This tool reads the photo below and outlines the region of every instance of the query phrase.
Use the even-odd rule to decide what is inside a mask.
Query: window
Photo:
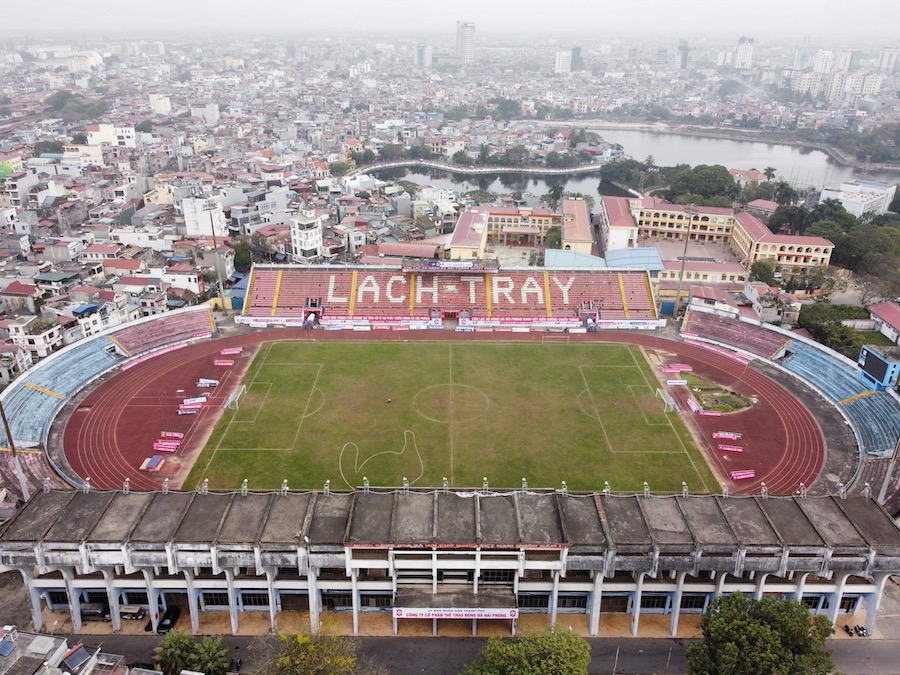
[[[362,593],[360,596],[360,601],[361,607],[374,608],[390,608],[392,605],[392,598],[390,594],[382,594]]]
[[[692,610],[703,611],[707,598],[707,594],[683,594],[682,596],[680,605],[682,610]]]
[[[331,610],[340,610],[352,608],[352,593],[348,591],[322,591],[322,601],[325,608]]]
[[[47,591],[46,595],[48,603],[55,606],[62,605],[68,605],[68,594],[64,591],[52,590],[54,591]]]
[[[514,578],[514,570],[506,569],[487,569],[482,571],[482,581],[486,583],[511,583]]]
[[[203,606],[228,606],[229,604],[228,592],[206,591],[202,593]]]
[[[148,605],[149,603],[147,593],[142,591],[127,591],[125,595],[126,604],[139,605]]]
[[[559,610],[572,609],[586,609],[587,605],[587,595],[567,595],[559,594],[557,604]]]
[[[245,607],[269,607],[269,600],[268,593],[256,592],[242,592],[241,595],[242,605]]]
[[[641,596],[641,609],[666,609],[668,602],[668,593],[648,593]]]
[[[518,597],[518,607],[523,610],[532,609],[547,609],[549,606],[549,594],[520,594]]]
[[[855,595],[851,595],[842,597],[839,606],[841,612],[848,613],[855,613],[857,605],[859,601],[859,596]]]
[[[104,591],[89,591],[85,593],[86,602],[93,603],[107,603],[108,599],[107,593]]]

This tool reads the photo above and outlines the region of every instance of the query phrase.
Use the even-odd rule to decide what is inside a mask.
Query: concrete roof
[[[35,542],[70,544],[79,542],[194,545],[205,544],[305,546],[322,546],[363,545],[388,546],[500,547],[543,546],[601,550],[706,549],[805,547],[844,549],[868,548],[900,554],[900,529],[876,502],[860,497],[787,497],[657,496],[585,494],[562,494],[552,491],[509,491],[501,493],[470,490],[364,490],[336,493],[209,493],[142,493],[54,491],[37,493],[0,533],[0,542]]]

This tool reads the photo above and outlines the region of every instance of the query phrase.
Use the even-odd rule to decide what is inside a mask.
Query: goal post
[[[656,396],[661,402],[664,413],[671,413],[676,409],[675,402],[671,395],[662,388],[656,388]]]
[[[238,410],[240,406],[240,402],[246,394],[247,389],[246,385],[242,384],[228,396],[225,407],[232,410]]]

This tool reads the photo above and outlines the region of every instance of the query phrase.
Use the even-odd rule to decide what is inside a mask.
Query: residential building
[[[433,66],[433,50],[432,45],[424,44],[422,45],[417,45],[415,51],[415,65],[420,68],[429,69]]]
[[[311,262],[322,255],[323,239],[323,217],[316,214],[314,210],[304,209],[295,217],[291,219],[291,237],[293,252],[293,258],[295,262]]]
[[[474,58],[475,24],[472,22],[457,22],[456,49],[456,56],[461,62],[463,66],[472,65]]]
[[[555,53],[554,73],[559,74],[569,74],[572,70],[572,52],[569,50],[562,50]]]
[[[880,215],[885,213],[894,199],[896,194],[897,185],[856,179],[849,181],[844,181],[838,188],[830,187],[824,188],[820,194],[819,204],[828,199],[839,200],[846,210],[857,217],[861,217],[867,214]]]
[[[151,112],[155,115],[170,115],[172,108],[170,97],[162,94],[149,94],[149,101]]]
[[[742,37],[739,39],[737,48],[734,55],[733,64],[734,68],[738,70],[749,70],[752,66],[754,46],[754,38]]]
[[[35,316],[18,317],[9,321],[7,327],[10,338],[14,344],[27,350],[30,354],[33,361],[47,357],[54,351],[62,347],[62,330],[58,322],[53,320]]]
[[[186,197],[181,202],[181,210],[184,217],[186,234],[188,237],[207,236],[213,235],[223,237],[228,236],[228,226],[224,211],[222,198],[214,197],[205,198]]]
[[[95,124],[87,127],[87,138],[89,146],[105,145],[129,148],[137,148],[136,132],[133,126],[127,126],[119,127],[112,124]]]

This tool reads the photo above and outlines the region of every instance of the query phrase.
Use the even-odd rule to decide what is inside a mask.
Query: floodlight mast
[[[18,478],[23,499],[26,502],[30,500],[30,494],[15,444],[9,425],[8,421],[2,401],[0,399],[0,415],[8,441],[9,447],[11,451],[15,470]]]

